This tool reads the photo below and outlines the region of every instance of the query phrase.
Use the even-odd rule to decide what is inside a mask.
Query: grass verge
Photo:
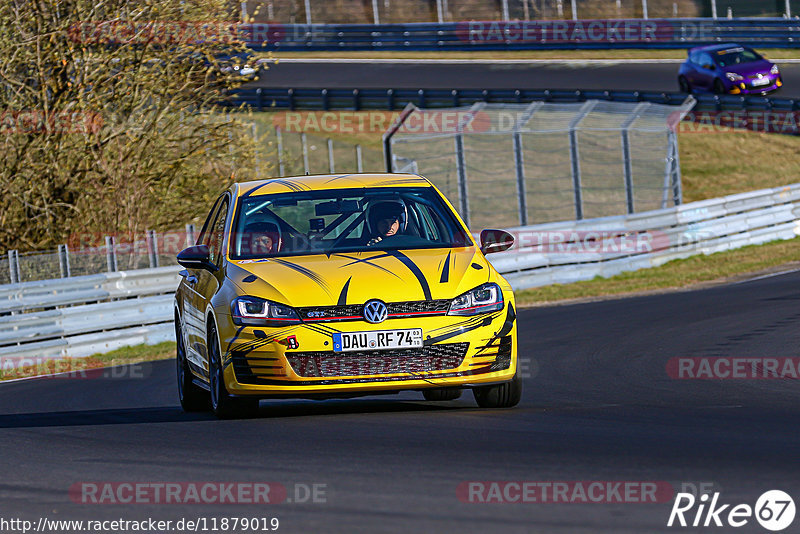
[[[609,296],[620,296],[640,294],[644,292],[659,292],[672,289],[714,285],[750,278],[756,276],[800,267],[800,237],[791,240],[780,241],[757,246],[749,246],[734,250],[708,255],[701,255],[682,260],[676,260],[658,267],[625,273],[606,279],[598,277],[592,280],[563,285],[559,284],[514,292],[519,306],[530,306],[574,299],[584,299]]]
[[[83,358],[59,358],[31,364],[12,369],[0,368],[0,381],[63,373],[68,377],[83,378],[98,377],[97,370],[123,365],[174,358],[176,344],[172,342],[164,342],[156,345],[141,345],[125,347],[103,354],[97,354]]]

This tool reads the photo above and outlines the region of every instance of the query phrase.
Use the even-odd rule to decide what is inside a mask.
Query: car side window
[[[201,232],[198,237],[196,243],[197,245],[204,244],[208,244],[208,240],[209,232],[215,217],[217,213],[220,202],[224,195],[223,195],[215,202],[206,219],[203,225]]]
[[[693,52],[690,54],[689,61],[692,63],[696,65],[700,65],[700,58],[701,54],[698,52]]]
[[[228,207],[228,201],[226,197],[220,204],[218,212],[213,224],[208,233],[209,239],[208,238],[209,257],[210,261],[219,267],[224,237],[224,231],[226,226]]]
[[[710,54],[706,53],[704,53],[700,55],[700,65],[705,68],[706,68],[711,65],[713,65],[713,62]]]

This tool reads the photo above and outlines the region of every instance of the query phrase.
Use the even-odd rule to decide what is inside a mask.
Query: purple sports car
[[[783,84],[778,66],[766,59],[750,48],[733,44],[719,44],[692,48],[688,52],[688,57],[680,67],[678,80],[681,92],[710,91],[719,94],[767,94],[780,88]]]

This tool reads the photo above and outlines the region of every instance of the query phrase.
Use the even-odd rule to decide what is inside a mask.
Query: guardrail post
[[[360,144],[357,144],[355,149],[356,151],[357,173],[363,173],[363,169],[362,148]]]
[[[395,107],[394,90],[388,88],[387,93],[387,105],[389,110],[392,111],[396,108]]]
[[[155,268],[159,266],[158,258],[158,254],[157,235],[155,231],[151,230],[146,231],[147,240],[147,244],[149,259],[149,263],[151,268]]]
[[[288,106],[290,111],[294,111],[295,109],[295,102],[294,93],[295,93],[294,89],[291,88],[287,90]]]
[[[8,250],[9,270],[11,283],[20,283],[21,279],[19,265],[19,258],[17,250]]]
[[[276,130],[277,144],[278,155],[279,173],[281,177],[285,175],[285,166],[283,156],[283,143],[282,132],[280,126],[276,126]]]
[[[263,93],[262,88],[258,88],[256,89],[257,99],[257,109],[259,112],[263,111]]]
[[[424,108],[426,103],[426,94],[424,89],[420,89],[418,92],[419,98],[419,102],[418,107],[420,108]]]
[[[592,109],[596,105],[597,101],[587,101],[581,108],[577,115],[574,117],[569,126],[569,140],[570,146],[571,168],[573,183],[576,220],[583,220],[583,215],[581,173],[578,142],[577,135],[577,128],[581,122]]]
[[[328,90],[326,89],[322,89],[321,92],[322,103],[322,107],[324,111],[329,111],[330,109],[330,103],[329,99]]]
[[[309,154],[308,147],[307,136],[304,131],[301,135],[302,152],[303,156],[304,172],[307,176],[310,172],[309,165]]]
[[[107,272],[117,272],[117,263],[115,245],[115,240],[113,236],[105,236],[106,257],[107,263]]]
[[[360,92],[358,89],[354,89],[353,92],[353,99],[354,111],[359,111],[361,107],[360,96]]]
[[[59,263],[61,278],[67,278],[71,276],[70,266],[69,259],[69,250],[67,244],[59,244],[58,247],[58,251]]]
[[[331,138],[327,138],[327,145],[329,165],[329,171],[331,174],[335,173],[335,165],[333,147],[333,142]]]
[[[195,225],[191,223],[185,225],[186,239],[186,246],[189,247],[195,245]]]

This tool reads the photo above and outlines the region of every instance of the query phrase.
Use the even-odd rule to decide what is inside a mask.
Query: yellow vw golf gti
[[[256,413],[261,398],[339,398],[417,390],[429,401],[455,400],[468,387],[481,407],[512,407],[520,401],[522,384],[517,372],[517,330],[512,288],[483,256],[513,246],[513,236],[501,230],[484,230],[478,245],[448,200],[426,178],[403,174],[355,174],[292,177],[234,184],[217,199],[206,220],[195,246],[182,250],[177,259],[184,268],[175,301],[178,388],[181,405],[187,412],[211,408],[221,418]]]

